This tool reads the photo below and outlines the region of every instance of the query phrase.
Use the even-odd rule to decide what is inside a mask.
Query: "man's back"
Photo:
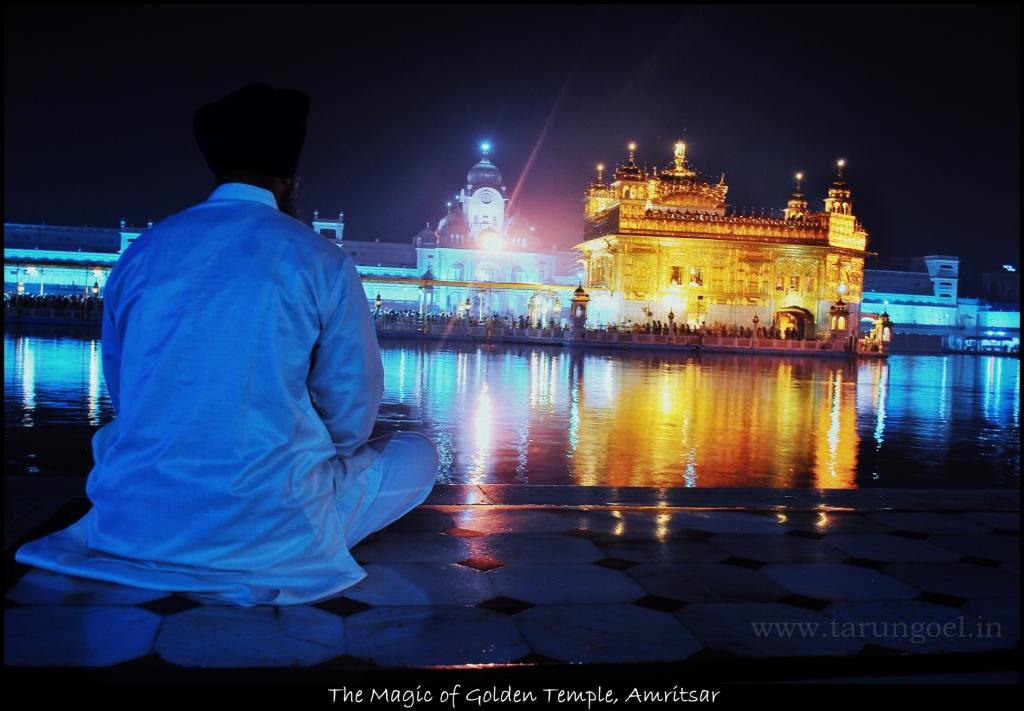
[[[166,575],[171,590],[179,573],[210,579],[210,593],[224,593],[224,585],[245,587],[239,602],[286,601],[276,591],[286,585],[307,594],[347,586],[364,575],[348,554],[333,492],[344,464],[334,457],[349,457],[368,438],[383,390],[380,356],[361,284],[350,260],[332,244],[277,209],[270,192],[240,183],[220,186],[209,201],[171,217],[143,234],[122,257],[107,283],[104,330],[104,371],[117,416],[93,440],[95,464],[86,489],[95,507],[75,530],[89,549],[126,561],[109,580],[155,588],[152,569],[133,580],[131,561],[146,561]]]

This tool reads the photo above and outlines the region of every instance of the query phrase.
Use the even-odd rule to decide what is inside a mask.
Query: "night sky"
[[[5,221],[114,227],[122,216],[134,225],[157,220],[204,199],[213,185],[190,131],[196,108],[254,80],[306,91],[311,98],[310,128],[300,170],[303,214],[346,212],[346,238],[403,241],[444,214],[444,203],[461,188],[482,139],[493,143],[493,156],[524,215],[536,225],[542,246],[570,246],[581,239],[582,194],[599,160],[614,166],[629,139],[639,143],[639,160],[664,166],[685,128],[690,163],[710,177],[725,171],[731,205],[783,208],[797,170],[806,173],[805,192],[819,210],[838,157],[846,157],[856,212],[870,232],[869,248],[885,258],[936,253],[960,255],[972,271],[1019,261],[1019,10],[1012,7],[633,7],[545,7],[5,7]]]

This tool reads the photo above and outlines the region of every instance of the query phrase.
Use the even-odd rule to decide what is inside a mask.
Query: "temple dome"
[[[429,222],[427,227],[419,231],[413,238],[413,243],[418,246],[432,246],[436,244],[437,240],[437,232],[429,227]]]
[[[502,175],[499,169],[485,156],[481,160],[470,169],[467,175],[467,184],[475,188],[488,187],[499,189],[502,187]]]
[[[466,237],[469,233],[469,226],[465,216],[460,206],[456,206],[439,222],[437,230],[438,237],[442,240],[448,241],[454,236]]]
[[[514,214],[506,221],[505,231],[508,236],[515,238],[529,238],[531,235],[531,227],[527,220],[520,214]]]

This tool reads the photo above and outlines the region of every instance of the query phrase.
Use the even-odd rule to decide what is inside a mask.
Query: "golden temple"
[[[868,233],[853,214],[851,192],[842,175],[844,161],[838,161],[838,173],[828,189],[823,211],[811,211],[801,188],[802,174],[797,174],[796,189],[780,216],[737,212],[727,204],[724,173],[716,182],[706,179],[687,162],[685,142],[676,142],[672,164],[661,170],[641,168],[636,161],[636,144],[629,144],[627,160],[615,168],[610,184],[604,181],[604,165],[597,165],[597,180],[586,190],[584,240],[574,248],[581,252],[591,301],[588,322],[597,325],[627,325],[657,320],[666,325],[696,328],[771,329],[784,338],[813,338],[820,333],[855,330],[859,314]],[[836,303],[847,317],[836,323]]]

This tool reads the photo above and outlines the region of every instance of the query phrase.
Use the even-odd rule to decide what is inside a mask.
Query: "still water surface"
[[[979,356],[893,356],[888,362],[792,357],[721,355],[671,355],[633,351],[586,352],[529,346],[426,345],[416,342],[382,342],[386,388],[377,431],[418,430],[435,440],[442,457],[441,482],[706,487],[1019,487],[1020,362],[1016,359]],[[86,475],[91,467],[90,437],[114,416],[102,374],[102,345],[95,333],[39,327],[5,328],[5,474]]]

